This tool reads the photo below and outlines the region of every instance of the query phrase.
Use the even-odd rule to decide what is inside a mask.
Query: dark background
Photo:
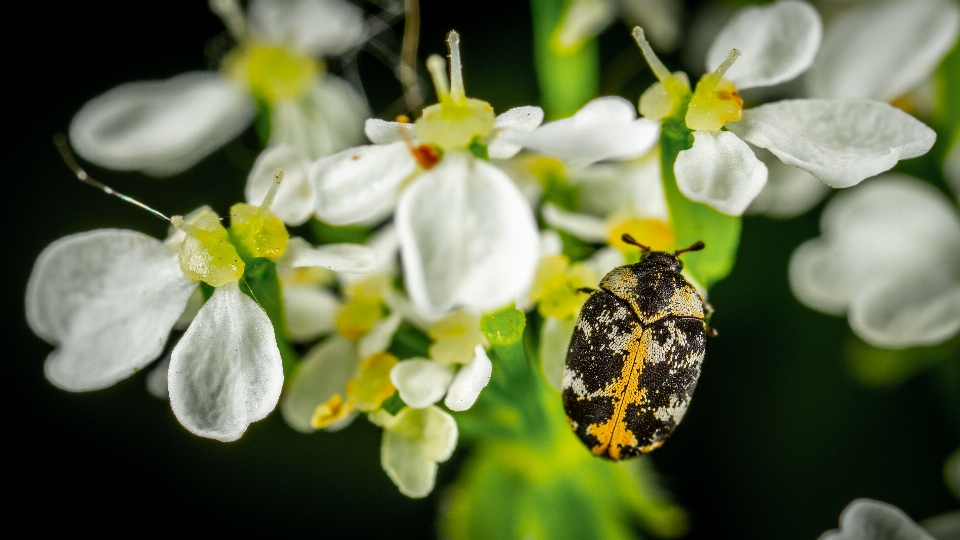
[[[177,423],[167,403],[147,394],[142,373],[102,391],[74,394],[55,389],[43,376],[43,360],[52,348],[31,333],[23,317],[23,294],[32,263],[44,246],[64,235],[101,227],[133,228],[162,238],[167,225],[142,211],[77,182],[61,162],[51,142],[52,134],[66,130],[73,113],[87,100],[125,81],[169,76],[207,66],[203,45],[224,29],[202,0],[148,3],[32,3],[7,21],[4,163],[6,202],[4,289],[7,383],[6,445],[11,522],[26,522],[28,512],[45,517],[32,525],[39,530],[162,532],[320,533],[421,538],[436,536],[436,513],[443,489],[420,501],[401,496],[379,466],[380,431],[362,419],[341,433],[304,436],[288,429],[278,414],[253,425],[238,443],[225,444],[192,436]],[[889,390],[859,387],[845,371],[841,350],[849,335],[846,320],[818,314],[798,304],[789,293],[785,263],[797,244],[818,234],[818,210],[789,223],[746,217],[740,254],[733,274],[711,291],[720,337],[710,341],[696,400],[671,442],[651,456],[666,484],[695,519],[691,538],[759,538],[812,539],[835,525],[841,509],[855,497],[870,497],[893,503],[918,520],[958,507],[942,483],[942,462],[960,442],[955,413],[946,411],[931,371]],[[472,3],[424,2],[420,57],[445,50],[444,35],[451,28],[461,31],[467,94],[490,101],[496,110],[537,102],[528,3]],[[257,138],[250,132],[183,175],[163,181],[88,167],[93,176],[169,214],[186,212],[206,202],[223,215],[242,195],[245,171]],[[401,94],[389,70],[370,54],[360,53],[360,67],[376,115]],[[631,44],[626,27],[617,22],[600,41],[604,59],[614,58]],[[440,486],[454,477],[462,448],[453,461],[440,467]],[[624,96],[635,101],[649,74],[629,84]]]

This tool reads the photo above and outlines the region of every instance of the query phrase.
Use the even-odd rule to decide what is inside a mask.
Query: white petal
[[[867,100],[786,100],[746,110],[742,121],[727,123],[727,128],[752,144],[768,149],[784,162],[806,170],[832,187],[842,188],[854,185],[865,179],[890,169],[900,160],[925,154],[932,146],[936,138],[935,132],[903,111],[880,102]]]
[[[388,222],[371,235],[364,245],[372,249],[376,256],[377,266],[373,269],[374,273],[392,276],[398,274],[398,266],[399,240],[394,225]],[[338,276],[340,283],[345,286],[371,277],[365,274],[353,274],[343,273]]]
[[[960,10],[955,3],[947,0],[888,1],[863,4],[844,11],[828,23],[820,53],[806,80],[809,95],[820,98],[866,98],[889,101],[901,96],[929,77],[956,41],[960,22]]]
[[[273,203],[270,208],[284,223],[294,226],[304,224],[312,213],[314,206],[314,194],[312,186],[308,180],[309,161],[293,147],[288,145],[270,146],[259,155],[248,177],[245,193],[247,203],[258,206],[262,203],[273,183],[277,169],[283,170],[284,176]]]
[[[513,157],[522,149],[522,145],[507,143],[504,134],[512,131],[519,132],[530,132],[537,128],[543,121],[544,113],[540,107],[532,106],[522,106],[508,110],[497,117],[493,127],[498,132],[496,137],[491,140],[488,146],[488,153],[491,158],[498,159],[507,159]]]
[[[874,286],[877,281],[903,281],[929,269],[947,274],[956,263],[951,261],[960,250],[960,218],[951,204],[931,186],[898,174],[889,173],[861,186],[838,194],[826,206],[821,217],[822,237],[804,243],[792,255],[789,268],[791,288],[801,302],[823,312],[841,315],[858,295]]]
[[[598,281],[604,276],[616,267],[626,264],[626,261],[622,252],[618,249],[608,246],[599,249],[585,262],[592,270]]]
[[[352,4],[338,0],[255,0],[250,4],[248,16],[252,31],[261,39],[280,45],[290,45],[300,52],[317,56],[341,54],[359,45],[364,37],[362,10]]]
[[[618,212],[641,218],[668,220],[668,214],[661,176],[659,158],[654,152],[640,159],[618,163],[600,164],[568,171],[570,182],[579,188],[581,211],[601,216],[606,216]]]
[[[674,166],[674,170],[680,191],[691,200],[704,203],[728,215],[741,215],[763,187],[767,179],[767,169],[748,146],[733,133],[721,131],[695,131],[693,148],[679,152]]]
[[[549,226],[569,233],[587,242],[596,243],[602,243],[606,241],[607,235],[606,223],[603,219],[587,214],[562,210],[551,203],[543,203],[542,212],[545,223]]]
[[[791,80],[808,69],[812,64],[820,43],[823,31],[820,16],[809,3],[790,0],[782,0],[766,6],[744,8],[737,12],[717,37],[708,51],[706,69],[712,73],[725,59],[732,48],[740,49],[741,56],[724,75],[740,90],[753,87],[768,86]]]
[[[908,517],[902,510],[889,504],[869,499],[855,499],[842,512],[840,518],[840,529],[824,532],[818,540],[935,540],[930,535]]]
[[[284,100],[274,103],[271,112],[270,146],[285,144],[293,146],[309,159],[318,159],[349,148],[361,142],[363,137],[363,121],[370,115],[365,103],[351,85],[337,77],[326,74],[313,84],[305,98],[294,100]]]
[[[185,278],[179,267],[178,258],[159,241],[138,232],[104,229],[64,237],[48,246],[37,259],[27,285],[26,298],[26,316],[31,329],[39,336],[57,347],[47,358],[45,372],[48,379],[58,387],[73,391],[94,390],[108,386],[131,375],[158,357],[164,348],[170,331],[197,285]]]
[[[385,351],[389,347],[394,335],[403,319],[399,312],[395,312],[384,319],[375,324],[367,334],[358,341],[358,353],[361,358],[367,358],[377,353]]]
[[[80,156],[103,167],[121,170],[139,170],[155,176],[168,176],[184,171],[239,134],[250,124],[255,112],[253,100],[245,91],[220,74],[213,72],[190,72],[162,81],[144,81],[123,84],[87,102],[73,118],[69,129],[71,143]]]
[[[384,430],[381,452],[381,463],[388,475],[404,495],[414,498],[424,497],[432,491],[434,485],[438,462],[447,461],[455,448],[458,436],[457,425],[451,415],[434,406],[424,409],[406,408],[400,411],[393,422],[393,429]]]
[[[538,234],[532,211],[524,198],[506,175],[494,166],[461,152],[448,152],[442,161],[432,169],[421,174],[420,178],[404,192],[397,209],[396,226],[400,240],[406,288],[413,301],[424,312],[444,312],[455,306],[470,307],[485,311],[505,306],[532,278],[537,262]]]
[[[197,435],[227,442],[238,439],[250,424],[267,416],[276,407],[283,384],[283,368],[272,325],[264,310],[238,288],[237,282],[233,282],[216,289],[172,352],[169,376],[171,404],[176,417],[188,430]]]
[[[397,363],[391,370],[390,380],[397,389],[402,400],[411,407],[421,409],[432,405],[441,399],[446,393],[455,373],[452,367],[440,364],[431,360],[414,358]]]
[[[153,396],[162,400],[169,400],[168,379],[168,375],[170,360],[170,356],[166,355],[163,359],[158,362],[150,371],[147,375],[146,380],[147,391]]]
[[[334,294],[326,288],[311,284],[284,284],[282,292],[285,316],[290,339],[295,343],[307,343],[324,334],[332,332],[335,327],[336,313],[340,306],[340,302]]]
[[[354,223],[376,216],[386,217],[396,204],[397,192],[402,183],[417,171],[417,164],[404,141],[390,144],[356,147],[319,160],[311,166],[310,179],[316,191],[316,214],[321,219],[335,225]]]
[[[291,238],[284,254],[276,261],[278,265],[289,268],[308,267],[326,268],[338,272],[361,273],[369,273],[376,269],[378,264],[376,252],[367,246],[346,243],[340,244],[330,244],[314,247],[301,238]]]
[[[550,386],[558,391],[562,391],[562,382],[564,367],[570,342],[576,323],[576,319],[563,320],[553,317],[545,317],[543,325],[541,329],[540,352],[543,373]]]
[[[755,153],[768,169],[768,180],[763,189],[750,205],[747,212],[753,214],[764,214],[771,217],[784,219],[795,217],[811,209],[829,193],[830,188],[808,172],[782,162],[765,149],[755,149]]]
[[[636,106],[621,97],[609,96],[597,98],[586,104],[573,117],[548,123],[529,133],[515,132],[504,134],[505,142],[519,144],[533,151],[558,157],[571,167],[578,167],[604,160],[617,160],[633,158],[644,154],[655,146],[659,137],[659,123],[643,118],[637,119]]]
[[[861,292],[850,305],[849,321],[852,329],[864,341],[878,347],[896,349],[910,347],[935,345],[952,337],[960,331],[960,275],[955,276],[951,279],[944,275],[942,268],[933,268],[928,271],[914,274],[914,279],[890,279]],[[952,272],[960,274],[960,262]]]
[[[464,411],[469,409],[476,401],[483,388],[489,383],[492,373],[492,364],[482,345],[476,345],[475,356],[473,360],[458,370],[449,387],[444,403],[451,411]]]
[[[295,430],[305,433],[316,431],[311,424],[311,419],[317,406],[327,402],[335,393],[346,399],[347,381],[357,375],[360,359],[357,355],[354,343],[338,335],[334,335],[313,348],[307,353],[288,388],[281,403],[281,413],[285,421]]]
[[[414,124],[410,123],[391,122],[374,118],[366,119],[364,131],[368,139],[375,144],[384,145],[396,142],[404,142],[405,138],[401,135],[401,131],[406,134],[407,140],[415,144],[416,136],[414,129]]]

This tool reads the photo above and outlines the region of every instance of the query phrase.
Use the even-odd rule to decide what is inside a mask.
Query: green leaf
[[[956,358],[960,351],[960,335],[938,345],[894,350],[874,347],[852,335],[846,347],[847,366],[854,379],[865,386],[878,387],[886,387],[898,385],[914,375],[950,358]]]
[[[691,201],[679,191],[673,167],[679,152],[691,148],[693,143],[693,133],[686,127],[684,119],[680,116],[665,118],[661,133],[661,165],[664,188],[672,225],[674,229],[676,250],[686,248],[698,241],[703,241],[706,248],[702,251],[685,255],[683,261],[686,268],[698,283],[708,289],[728,275],[733,266],[739,244],[742,221],[740,217],[725,215],[707,205]]]
[[[311,229],[314,236],[314,244],[319,245],[333,243],[353,243],[362,244],[372,235],[373,229],[368,227],[360,226],[334,226],[314,218],[310,220]]]

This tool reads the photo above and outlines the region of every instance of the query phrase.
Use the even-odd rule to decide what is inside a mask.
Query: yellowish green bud
[[[231,209],[231,217],[230,234],[241,255],[250,258],[258,257],[273,258],[278,258],[284,254],[289,240],[289,234],[283,222],[269,210],[283,179],[283,170],[278,170],[274,178],[274,182],[263,202],[258,208],[244,203],[237,203]]]
[[[726,122],[741,120],[743,112],[743,101],[730,81],[723,79],[723,75],[740,55],[738,50],[732,49],[726,59],[713,73],[705,74],[699,81],[689,104],[685,119],[688,128],[695,130],[717,130],[723,127]]]
[[[210,211],[202,215],[192,224],[187,222],[180,216],[175,216],[170,220],[175,227],[188,234],[180,246],[179,255],[181,269],[187,278],[196,281],[202,281],[214,287],[218,287],[230,282],[237,281],[243,274],[245,266],[231,241],[229,233],[221,224],[216,213]]]

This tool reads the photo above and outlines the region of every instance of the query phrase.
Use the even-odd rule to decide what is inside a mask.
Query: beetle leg
[[[717,337],[718,335],[717,330],[709,325],[711,319],[715,311],[713,307],[710,303],[704,302],[704,316],[705,332],[707,336],[712,337]]]
[[[577,292],[584,293],[592,293],[597,291],[597,289],[586,287],[582,287],[577,289]]]

